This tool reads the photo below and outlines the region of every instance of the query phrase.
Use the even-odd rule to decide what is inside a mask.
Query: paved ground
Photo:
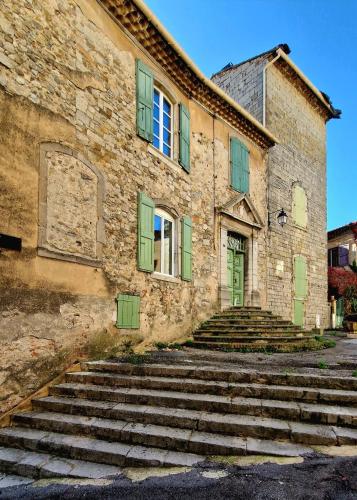
[[[125,472],[131,479],[125,476],[107,480],[41,480],[30,485],[4,488],[0,489],[0,499],[67,499],[106,499],[119,498],[136,500],[141,499],[184,499],[197,500],[202,499],[287,500],[348,500],[357,498],[357,458],[324,458],[316,456],[305,460],[304,462],[287,465],[267,464],[244,467],[232,465],[215,464],[205,467],[198,467],[186,472],[158,470],[138,471],[133,469]],[[144,479],[142,474],[152,476]],[[161,477],[157,474],[166,474]]]
[[[336,347],[316,351],[306,352],[284,353],[273,354],[253,353],[227,352],[213,351],[201,349],[186,348],[182,351],[172,350],[163,350],[150,354],[151,361],[156,362],[165,361],[168,359],[179,363],[187,360],[193,363],[214,363],[218,362],[225,363],[234,363],[237,367],[262,368],[267,368],[300,371],[304,368],[319,368],[321,362],[327,365],[327,369],[336,370],[346,370],[346,375],[351,375],[351,371],[357,370],[357,339],[351,339],[334,335],[327,335],[327,338],[336,341]]]

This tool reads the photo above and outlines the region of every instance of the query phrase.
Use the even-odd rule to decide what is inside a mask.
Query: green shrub
[[[319,370],[320,369],[327,369],[328,367],[328,365],[326,361],[322,360],[318,363]]]
[[[352,377],[357,377],[357,370],[354,370],[352,373]]]

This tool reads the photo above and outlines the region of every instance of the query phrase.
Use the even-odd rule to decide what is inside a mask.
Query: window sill
[[[307,227],[304,227],[297,224],[293,224],[292,226],[296,229],[298,229],[304,232],[305,232],[309,231],[307,229]]]
[[[153,278],[159,280],[174,283],[176,284],[181,283],[181,280],[178,278],[174,276],[165,275],[157,272],[153,272],[151,275]]]
[[[68,254],[57,251],[52,250],[44,247],[39,247],[37,252],[38,256],[59,260],[76,263],[98,268],[102,267],[102,261],[88,257],[72,254]]]
[[[167,165],[176,169],[182,170],[180,165],[174,160],[166,156],[166,155],[156,148],[150,143],[147,148],[148,152],[163,162]]]

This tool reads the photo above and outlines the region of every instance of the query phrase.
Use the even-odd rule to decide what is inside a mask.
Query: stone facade
[[[38,388],[83,354],[95,356],[114,354],[135,345],[141,350],[157,341],[171,341],[186,338],[197,324],[228,303],[226,281],[227,235],[230,230],[247,237],[245,304],[268,305],[266,277],[270,265],[266,255],[267,185],[266,161],[267,149],[272,143],[271,135],[242,112],[228,104],[206,84],[207,101],[191,98],[183,81],[175,80],[141,44],[94,0],[75,0],[36,2],[13,0],[10,9],[0,4],[0,103],[1,109],[0,148],[0,233],[22,238],[22,252],[1,248],[0,259],[0,383],[0,399],[3,412]],[[138,221],[137,200],[142,191],[174,217],[178,236],[177,255],[180,251],[180,222],[183,216],[192,217],[192,282],[180,279],[179,256],[176,275],[170,277],[139,271],[137,265]],[[174,123],[173,158],[169,159],[137,135],[135,63],[137,57],[150,67],[158,87],[164,89],[172,102]],[[248,197],[242,197],[230,187],[229,143],[231,137],[237,137],[249,148],[251,189]],[[140,294],[140,329],[119,331],[115,326],[117,313],[116,298],[119,293]],[[182,101],[189,110],[191,117],[191,173],[185,172],[178,163],[178,106]],[[134,4],[118,2],[118,12]],[[209,109],[209,102],[218,102],[216,109]]]
[[[272,222],[267,235],[267,306],[278,314],[282,314],[289,320],[294,319],[295,288],[294,263],[296,257],[301,256],[305,259],[306,267],[307,294],[304,298],[304,310],[303,325],[308,328],[328,326],[327,281],[326,224],[326,137],[325,124],[328,119],[339,115],[327,98],[315,89],[291,62],[285,52],[289,52],[285,46],[281,46],[258,57],[236,66],[229,67],[213,76],[213,81],[220,86],[273,132],[280,142],[270,150],[268,162],[268,210],[273,213],[283,207],[288,214],[288,223],[282,229],[276,221],[276,213],[271,216]],[[294,201],[297,185],[305,195],[304,218],[307,224],[300,225],[296,223]],[[247,92],[244,85],[251,80],[252,92]]]
[[[328,241],[328,265],[332,267],[343,267],[353,265],[357,260],[357,222],[352,222],[344,226],[332,230],[327,233]]]

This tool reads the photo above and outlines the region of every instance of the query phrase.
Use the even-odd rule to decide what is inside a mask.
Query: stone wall
[[[141,350],[157,341],[169,342],[187,337],[196,325],[219,307],[219,229],[215,210],[237,194],[229,187],[229,137],[233,134],[245,142],[251,153],[252,199],[264,220],[266,212],[265,152],[197,104],[189,100],[144,51],[121,31],[95,0],[75,0],[36,2],[13,0],[10,9],[0,4],[0,207],[0,232],[23,238],[21,253],[5,250],[0,252],[0,382],[0,399],[3,412],[46,382],[81,355],[104,356],[135,345]],[[139,190],[171,209],[179,218],[189,214],[193,221],[193,281],[184,283],[179,276],[168,279],[137,270],[137,195]],[[178,133],[174,136],[175,152],[173,160],[169,160],[136,135],[135,60],[137,56],[150,66],[159,82],[169,93],[174,105],[174,120],[178,123],[178,103],[183,102],[191,112],[191,173],[187,174],[179,165],[177,159]],[[141,298],[140,329],[131,331],[115,329],[117,293],[139,293]],[[265,234],[263,228],[257,237],[263,249]],[[262,294],[266,293],[264,276],[261,277]]]
[[[307,261],[308,295],[305,305],[305,328],[314,328],[317,322],[328,327],[326,225],[326,142],[325,121],[302,94],[279,70],[275,64],[270,64],[266,69],[266,108],[265,123],[267,127],[278,139],[279,143],[270,150],[268,162],[268,211],[273,212],[283,207],[288,213],[288,223],[283,229],[276,223],[276,214],[272,216],[273,222],[268,232],[267,247],[267,306],[277,314],[281,314],[289,320],[293,319],[294,284],[293,269],[294,255],[304,255]],[[266,54],[253,60],[234,67],[214,76],[213,80],[263,123],[263,69],[274,56]],[[308,222],[305,230],[294,225],[292,214],[293,187],[296,183],[303,188],[307,196]],[[245,86],[249,80],[253,82],[251,91],[246,91]]]
[[[283,207],[289,215],[288,223],[283,229],[274,221],[269,232],[268,285],[268,305],[275,312],[283,311],[286,318],[293,318],[294,285],[293,280],[293,261],[296,254],[305,256],[307,264],[308,295],[305,304],[305,327],[310,328],[315,327],[316,321],[322,326],[328,326],[327,284],[326,217],[326,146],[325,121],[313,108],[303,95],[286,78],[275,65],[270,65],[267,71],[267,107],[266,125],[279,138],[280,144],[272,148],[269,158],[269,210],[273,211]],[[292,214],[293,187],[296,182],[304,189],[307,196],[307,210],[308,216],[306,230],[294,225]]]
[[[229,95],[234,99],[258,120],[263,123],[263,69],[269,56],[265,55],[256,58],[250,61],[244,62],[227,70],[220,74],[213,75],[212,80],[224,90]]]

